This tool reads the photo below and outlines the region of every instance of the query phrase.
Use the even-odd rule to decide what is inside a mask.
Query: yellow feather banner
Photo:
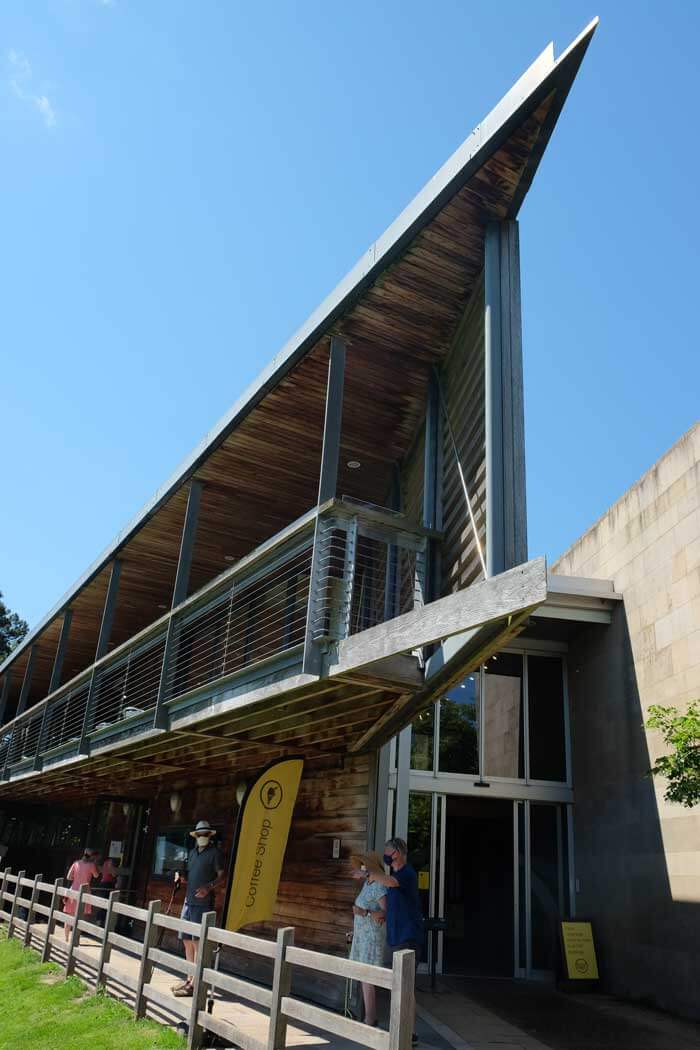
[[[274,912],[285,851],[304,763],[302,758],[289,758],[276,761],[265,768],[248,788],[241,805],[234,842],[232,871],[225,910],[225,928],[234,932],[249,924],[270,920]]]

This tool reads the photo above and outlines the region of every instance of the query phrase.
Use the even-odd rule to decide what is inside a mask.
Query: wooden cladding
[[[442,595],[462,589],[484,577],[459,471],[455,451],[450,432],[451,428],[464,475],[480,541],[484,551],[486,532],[485,501],[486,489],[484,385],[484,286],[482,277],[479,281],[463,316],[442,372],[442,387],[445,401],[444,406],[450,425],[442,428],[443,453],[442,458],[443,541],[442,552]]]

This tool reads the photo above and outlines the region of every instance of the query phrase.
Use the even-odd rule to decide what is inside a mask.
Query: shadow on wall
[[[645,775],[651,764],[625,610],[621,602],[608,629],[590,625],[570,644],[569,663],[575,803],[575,844],[578,915],[593,919],[603,987],[614,994],[640,1000],[696,1020],[700,1019],[697,976],[700,972],[700,902],[673,901],[653,780]],[[677,818],[665,823],[667,847],[674,852],[699,848],[691,839],[698,820],[679,808]]]

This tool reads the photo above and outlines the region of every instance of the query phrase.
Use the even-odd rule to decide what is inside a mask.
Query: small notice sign
[[[430,878],[429,871],[422,870],[418,872],[418,889],[423,891],[429,890],[430,886]]]
[[[599,976],[592,927],[590,922],[573,920],[561,922],[561,933],[566,972],[569,980],[597,980]]]

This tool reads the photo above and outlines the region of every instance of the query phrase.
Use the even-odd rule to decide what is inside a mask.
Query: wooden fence
[[[107,981],[128,990],[133,997],[135,1018],[144,1017],[148,1003],[182,1020],[188,1028],[188,1048],[201,1048],[207,1031],[244,1050],[282,1050],[286,1045],[287,1021],[295,1021],[376,1050],[410,1050],[413,1029],[415,956],[412,951],[396,952],[391,969],[364,964],[339,957],[294,946],[294,928],[279,929],[276,942],[215,927],[216,912],[206,913],[199,924],[161,913],[159,901],[151,901],[146,909],[123,903],[117,890],[105,897],[92,894],[84,885],[77,892],[64,887],[62,878],[52,884],[6,869],[0,877],[0,923],[7,923],[7,938],[20,938],[24,946],[37,948],[43,961],[59,961],[67,975],[74,973],[78,962],[97,986],[109,991]],[[365,982],[388,990],[391,998],[389,1031],[374,1028],[292,996],[292,979],[295,968],[335,975],[343,980]],[[256,1038],[231,1021],[206,1010],[208,998],[215,993],[236,997],[263,1009],[268,1020],[266,1040]],[[273,971],[271,988],[219,970],[214,964],[215,950],[225,947],[272,962]],[[151,984],[155,966],[193,980],[193,998],[176,998]],[[200,940],[195,964],[161,947],[163,932],[188,933]],[[142,939],[128,937],[116,931],[121,917],[143,923]],[[136,958],[135,973],[128,971],[111,957],[115,948]],[[86,906],[103,914],[102,923],[86,919]],[[66,897],[75,901],[75,916],[68,915],[63,909]],[[89,947],[79,945],[81,932],[93,939]]]

